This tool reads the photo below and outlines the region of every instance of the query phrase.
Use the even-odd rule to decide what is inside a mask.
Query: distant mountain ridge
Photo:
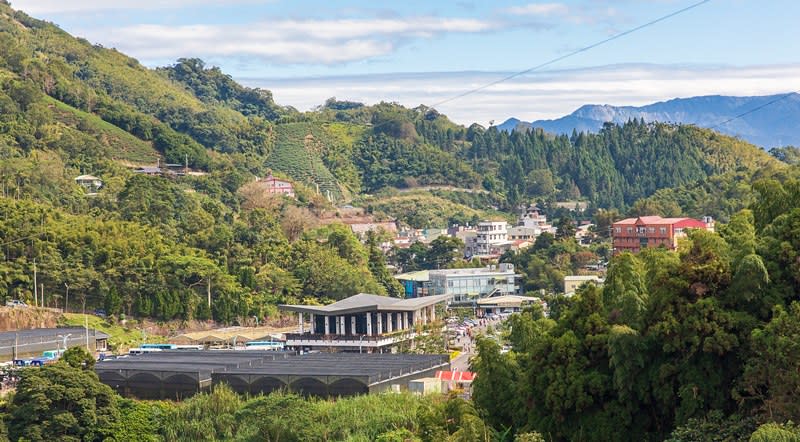
[[[573,130],[587,132],[598,132],[606,121],[621,124],[633,119],[642,119],[646,122],[660,122],[690,124],[708,128],[719,125],[716,130],[729,135],[738,136],[747,141],[765,148],[789,145],[800,146],[800,93],[791,93],[763,96],[740,97],[716,95],[674,99],[643,106],[584,105],[571,114],[557,119],[525,122],[512,117],[497,127],[502,130],[511,131],[520,127],[528,128],[532,127],[541,128],[547,132],[559,134],[570,134]],[[761,106],[764,107],[725,124],[720,123],[753,110]],[[768,103],[776,99],[780,100],[768,105]]]

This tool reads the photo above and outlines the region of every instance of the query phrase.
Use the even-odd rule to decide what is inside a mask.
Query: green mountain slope
[[[109,149],[109,155],[111,159],[138,164],[152,164],[160,154],[154,148],[152,143],[142,140],[112,124],[105,121],[93,114],[82,111],[50,97],[44,97],[46,103],[50,103],[51,108],[54,112],[55,120],[71,128],[94,135],[105,142]]]
[[[266,162],[268,167],[283,172],[295,180],[311,184],[324,195],[333,199],[340,199],[342,194],[335,177],[322,161],[321,156],[326,149],[324,141],[326,138],[323,130],[309,123],[290,123],[278,125],[274,147]]]
[[[665,189],[690,186],[716,175],[737,173],[754,179],[762,168],[779,171],[787,167],[750,144],[693,127],[635,122],[606,128],[597,135],[552,136],[539,131],[506,133],[478,126],[462,127],[424,105],[411,109],[390,102],[368,106],[329,99],[319,109],[303,113],[275,104],[268,91],[241,87],[217,68],[208,68],[199,60],[179,60],[175,66],[153,70],[118,52],[75,38],[55,26],[16,11],[0,0],[0,204],[7,217],[0,219],[0,242],[15,241],[0,263],[0,296],[32,298],[29,268],[34,257],[49,273],[41,277],[56,294],[66,283],[80,288],[89,308],[104,306],[111,312],[170,319],[213,318],[228,322],[264,313],[278,301],[306,296],[340,298],[359,291],[391,293],[397,288],[385,283],[382,265],[367,265],[381,250],[361,244],[345,227],[313,229],[315,210],[325,206],[324,196],[338,204],[359,200],[376,214],[397,218],[415,226],[443,227],[447,224],[507,214],[532,200],[585,199],[594,207],[629,209],[637,201],[655,194],[662,201],[672,196]],[[266,198],[239,190],[271,169],[304,184],[299,201]],[[188,163],[205,174],[168,178],[132,174],[124,165],[157,161]],[[100,177],[106,185],[90,198],[73,179],[84,172]],[[209,310],[204,287],[212,281],[212,304]],[[685,211],[701,211],[701,207],[680,202]],[[413,191],[425,185],[435,189],[431,194]],[[730,213],[736,205],[720,206],[719,213]],[[307,187],[320,194],[309,199]],[[34,234],[36,240],[18,241]]]

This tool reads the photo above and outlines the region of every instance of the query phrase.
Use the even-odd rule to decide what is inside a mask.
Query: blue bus
[[[143,344],[139,347],[142,349],[149,349],[170,350],[174,350],[178,347],[177,346],[176,344],[155,343],[153,344]]]

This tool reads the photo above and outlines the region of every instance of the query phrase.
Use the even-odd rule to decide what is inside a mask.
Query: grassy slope
[[[47,102],[53,105],[57,111],[57,120],[71,127],[81,127],[83,132],[99,135],[109,146],[114,155],[112,159],[135,163],[143,163],[147,164],[154,163],[156,158],[161,155],[153,147],[151,142],[144,141],[92,114],[74,108],[64,103],[46,96]]]
[[[76,313],[64,313],[62,324],[65,325],[83,327],[88,319],[88,327],[92,329],[97,329],[110,335],[109,342],[112,350],[118,349],[122,350],[140,345],[145,336],[140,329],[133,327],[129,328],[118,324],[110,324],[107,320],[94,315],[87,315]],[[160,336],[146,334],[147,342],[164,342],[164,338]]]

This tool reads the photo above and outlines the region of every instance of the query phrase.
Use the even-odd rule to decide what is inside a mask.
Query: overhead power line
[[[635,27],[614,35],[610,37],[555,58],[535,66],[506,76],[448,98],[431,105],[432,108],[458,99],[486,89],[490,87],[543,68],[558,62],[598,47],[656,24],[696,8],[711,1],[712,0],[703,0],[680,9]]]
[[[42,233],[37,233],[32,235],[12,240],[2,243],[0,243],[0,247],[4,247],[8,245],[34,238],[38,237],[42,235]]]
[[[787,98],[797,93],[793,91],[780,96],[763,104],[742,113],[719,123],[713,126],[709,127],[709,129],[716,129],[731,122],[762,109]]]

